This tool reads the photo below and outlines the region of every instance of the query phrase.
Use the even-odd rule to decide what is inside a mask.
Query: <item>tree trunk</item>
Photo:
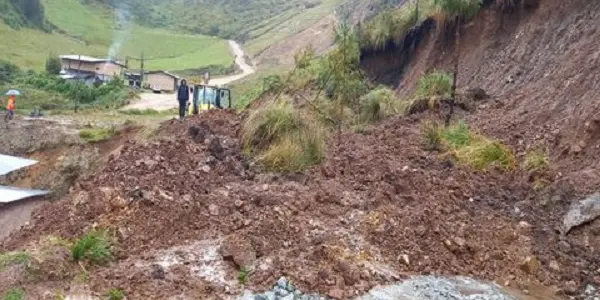
[[[454,66],[452,83],[449,107],[449,110],[445,118],[445,127],[449,126],[452,116],[454,112],[454,108],[456,101],[456,95],[457,81],[459,69],[460,55],[460,37],[461,21],[459,17],[457,16],[454,23],[456,27],[455,36],[455,51]]]

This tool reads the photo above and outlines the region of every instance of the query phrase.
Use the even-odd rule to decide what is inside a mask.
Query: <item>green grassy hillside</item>
[[[126,56],[139,57],[143,51],[145,58],[152,58],[146,62],[145,69],[159,69],[176,70],[193,69],[211,65],[229,65],[233,62],[226,40],[200,35],[182,34],[139,26],[133,22],[125,22],[119,30],[115,30],[116,18],[113,11],[99,5],[85,5],[77,0],[44,0],[45,16],[47,21],[57,28],[51,33],[31,28],[21,28],[17,30],[5,24],[0,24],[0,37],[3,41],[0,45],[0,51],[3,55],[2,58],[7,59],[25,68],[42,69],[49,54],[82,54],[106,58],[112,45],[115,58],[124,61]],[[139,62],[131,61],[132,68]]]

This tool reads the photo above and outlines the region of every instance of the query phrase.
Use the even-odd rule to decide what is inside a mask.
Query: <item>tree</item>
[[[453,113],[456,97],[457,78],[459,69],[460,55],[460,29],[464,21],[469,20],[478,12],[481,6],[481,0],[437,0],[433,3],[439,7],[444,17],[438,21],[446,28],[454,28],[455,32],[455,53],[451,93],[450,106],[449,111],[445,117],[445,125],[448,126]]]
[[[62,67],[60,59],[56,56],[51,54],[47,59],[46,61],[46,65],[45,67],[48,74],[56,75],[60,73]]]

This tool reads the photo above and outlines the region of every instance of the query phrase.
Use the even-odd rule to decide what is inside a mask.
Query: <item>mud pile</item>
[[[413,274],[464,275],[525,288],[531,283],[558,284],[562,286],[567,277],[577,287],[586,280],[579,269],[568,267],[576,263],[590,269],[597,262],[581,248],[573,247],[565,253],[547,249],[547,240],[540,239],[535,232],[545,232],[544,238],[559,239],[553,228],[556,224],[535,216],[540,213],[528,202],[531,189],[523,173],[477,172],[455,165],[450,158],[423,151],[419,121],[410,119],[392,119],[359,133],[344,133],[339,144],[335,138],[330,141],[325,163],[302,174],[270,174],[261,172],[242,156],[237,135],[241,118],[227,111],[212,111],[182,122],[170,121],[164,124],[157,139],[148,143],[128,142],[108,160],[101,172],[77,182],[66,199],[46,205],[35,215],[33,224],[11,237],[3,248],[15,249],[48,234],[72,239],[93,227],[108,228],[115,238],[114,250],[116,261],[108,268],[93,269],[89,275],[95,291],[118,287],[136,299],[164,299],[179,292],[191,297],[235,294],[241,290],[237,278],[242,270],[249,270],[245,286],[258,291],[267,290],[280,276],[287,276],[298,289],[344,299],[362,294],[378,284],[386,284]],[[551,263],[560,265],[560,269],[550,269]]]

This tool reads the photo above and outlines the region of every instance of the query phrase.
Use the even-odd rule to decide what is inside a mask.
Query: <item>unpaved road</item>
[[[123,108],[124,110],[133,109],[142,109],[169,110],[167,109],[177,108],[178,105],[175,94],[164,94],[144,93],[140,95],[140,99],[134,103],[128,105]],[[232,54],[236,57],[235,62],[241,69],[242,73],[230,76],[212,79],[210,82],[211,85],[225,85],[243,78],[255,72],[255,69],[247,63],[244,57],[246,55],[241,47],[237,42],[230,39],[229,43]]]

